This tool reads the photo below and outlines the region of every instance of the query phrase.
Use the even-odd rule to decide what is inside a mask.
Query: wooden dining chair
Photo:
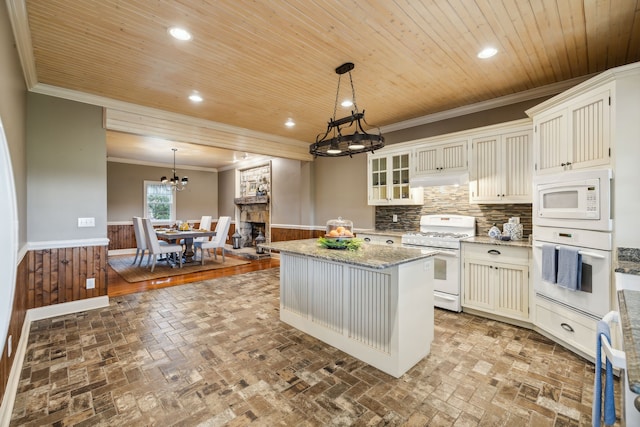
[[[222,253],[223,263],[225,260],[225,246],[231,221],[231,216],[222,216],[218,218],[215,230],[216,234],[210,241],[198,242],[194,242],[194,249],[195,255],[200,249],[201,264],[204,265],[204,251],[206,248],[208,255],[210,249],[214,249],[214,258],[217,259],[217,249],[222,248]]]
[[[150,258],[152,256],[151,272],[153,272],[156,264],[157,256],[163,254],[175,254],[181,269],[182,267],[182,256],[183,250],[182,245],[176,244],[170,244],[162,245],[160,244],[150,219],[144,217],[143,222],[149,254]],[[169,262],[168,257],[167,260]]]

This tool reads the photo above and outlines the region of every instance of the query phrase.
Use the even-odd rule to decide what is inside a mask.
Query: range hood
[[[411,187],[425,187],[449,185],[464,185],[469,183],[469,172],[453,172],[451,173],[436,173],[436,174],[420,176],[411,178],[409,183]]]

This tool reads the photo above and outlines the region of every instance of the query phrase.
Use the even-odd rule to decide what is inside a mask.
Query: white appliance
[[[558,174],[537,176],[534,183],[535,191],[533,203],[533,226],[567,227],[590,230],[611,231],[613,223],[611,216],[610,198],[612,174],[611,168],[600,170],[571,171]]]
[[[595,319],[600,319],[610,311],[610,299],[612,234],[598,231],[550,227],[534,227],[533,258],[534,287],[537,294],[569,307],[580,311]],[[554,245],[558,248],[562,246],[577,248],[582,256],[582,277],[580,290],[574,291],[546,281],[542,280],[542,247],[546,244]]]
[[[401,241],[403,246],[422,247],[428,250],[438,249],[439,253],[434,256],[434,305],[440,308],[461,312],[461,286],[460,273],[461,269],[460,252],[460,240],[475,235],[475,218],[470,216],[452,215],[423,215],[420,220],[420,232],[402,234]]]

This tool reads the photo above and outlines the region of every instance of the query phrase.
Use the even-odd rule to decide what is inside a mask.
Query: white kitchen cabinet
[[[529,249],[521,247],[510,247],[503,245],[463,243],[463,297],[462,304],[463,308],[469,308],[489,313],[493,315],[525,321],[529,321],[529,295],[530,291],[529,278]]]
[[[504,133],[495,133],[473,138],[471,144],[471,159],[470,188],[469,195],[471,203],[532,203],[532,129],[528,126],[522,129]]]
[[[467,138],[463,138],[443,143],[432,143],[421,145],[415,149],[415,175],[419,176],[452,172],[465,171],[468,169],[467,160]]]
[[[594,167],[600,167],[610,164],[611,150],[611,89],[607,85],[576,96],[547,110],[533,111],[534,137],[535,173],[548,173]]]
[[[411,152],[409,150],[400,152],[382,153],[379,151],[375,154],[368,154],[368,205],[402,205],[423,204],[423,190],[420,188],[411,188],[409,183],[412,165],[411,162]]]
[[[595,360],[595,347],[593,339],[596,335],[597,325],[598,320],[600,320],[571,309],[567,306],[558,304],[546,298],[537,295],[535,299],[535,325],[540,331],[585,357],[591,360]]]

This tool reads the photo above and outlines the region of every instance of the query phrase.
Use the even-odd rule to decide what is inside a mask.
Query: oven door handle
[[[443,255],[447,256],[458,257],[459,253],[455,251],[448,251],[438,250],[438,253],[435,255]]]
[[[580,250],[578,253],[583,256],[586,256],[591,257],[597,259],[605,259],[605,257],[601,255],[598,254]],[[540,244],[535,244],[536,248],[541,248],[544,246]],[[556,249],[558,249],[561,247],[557,246],[556,245]]]

